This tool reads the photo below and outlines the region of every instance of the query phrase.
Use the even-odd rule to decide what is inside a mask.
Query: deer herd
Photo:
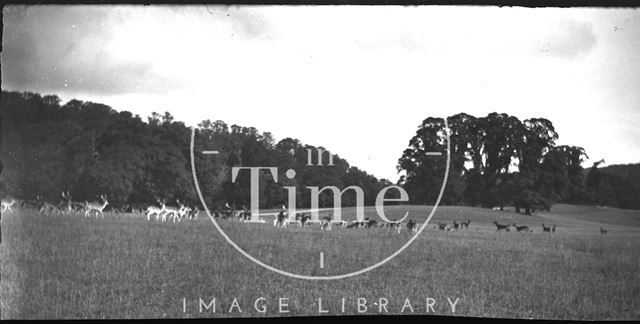
[[[403,223],[394,219],[388,222],[379,222],[368,217],[362,220],[354,220],[350,221],[342,220],[332,220],[331,216],[325,216],[321,219],[317,221],[312,221],[310,212],[304,212],[296,213],[295,219],[289,219],[288,214],[284,205],[283,208],[276,216],[273,223],[273,227],[285,228],[295,224],[300,228],[306,228],[311,226],[315,223],[320,225],[317,227],[321,230],[331,231],[333,223],[340,228],[353,229],[382,228],[386,228],[397,233],[401,233],[403,227]],[[412,233],[417,233],[417,222],[411,219],[406,224],[408,231]]]
[[[105,210],[109,204],[107,195],[101,195],[98,201],[92,201],[76,202],[72,200],[69,190],[61,193],[61,199],[57,204],[44,200],[38,195],[35,200],[30,201],[26,200],[20,203],[21,207],[33,208],[37,210],[40,215],[56,215],[81,213],[85,218],[96,217],[105,218]],[[147,220],[151,220],[152,215],[156,217],[155,219],[163,221],[172,220],[175,222],[186,218],[195,219],[199,211],[197,207],[192,208],[182,204],[177,200],[179,207],[167,206],[165,200],[156,199],[162,207],[148,206],[146,210],[141,206],[126,205],[121,208],[111,208],[111,212],[118,214],[129,211],[133,214],[143,214],[147,216]],[[14,207],[19,204],[17,200],[13,198],[2,199],[2,212],[12,212]]]
[[[331,231],[332,225],[348,229],[385,228],[400,233],[404,226],[411,233],[418,233],[418,224],[415,220],[411,219],[405,224],[401,221],[380,222],[370,219],[348,221],[344,220],[332,220],[331,216],[325,216],[316,221],[312,221],[310,212],[302,212],[296,213],[295,220],[289,217],[285,206],[274,216],[273,227],[285,228],[294,225],[302,228],[311,227],[315,222],[321,230]],[[68,191],[61,193],[61,199],[57,205],[49,202],[37,196],[35,201],[19,201],[13,198],[2,199],[1,209],[2,213],[12,213],[15,207],[31,207],[37,210],[40,215],[47,215],[81,213],[87,218],[94,216],[104,218],[104,212],[109,204],[107,195],[101,195],[99,200],[95,201],[73,202]],[[126,212],[142,214],[146,216],[147,221],[179,222],[185,219],[193,220],[197,218],[200,209],[196,206],[190,207],[176,199],[177,206],[168,206],[165,199],[156,198],[158,205],[150,205],[145,209],[140,205],[133,206],[128,204],[124,209],[116,208],[110,210],[115,213]],[[251,212],[244,205],[241,210],[227,204],[222,208],[213,209],[214,218],[230,219],[245,222],[251,220]],[[526,225],[518,225],[514,223],[508,223],[502,224],[495,221],[493,223],[496,227],[496,233],[501,232],[534,233],[533,229]],[[462,221],[453,220],[453,224],[438,223],[434,228],[444,231],[457,231],[469,228],[470,220]],[[547,226],[542,224],[542,233],[555,233],[556,225]],[[607,234],[607,230],[601,227],[600,234]]]

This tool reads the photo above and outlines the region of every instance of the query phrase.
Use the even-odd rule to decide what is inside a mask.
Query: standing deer
[[[96,212],[96,219],[98,216],[98,214],[102,215],[102,218],[104,218],[104,214],[103,211],[105,208],[109,203],[106,195],[101,195],[100,197],[103,202],[102,204],[98,202],[87,202],[86,205],[85,218],[88,217],[91,212],[94,211]]]
[[[510,232],[510,224],[505,224],[507,225],[500,224],[496,221],[492,222],[495,224],[497,228],[496,232],[499,232],[501,230],[505,230],[506,232]]]
[[[320,225],[320,229],[330,231],[331,229],[331,217],[327,216],[324,216],[322,220]]]
[[[64,192],[64,191],[61,193],[62,199],[57,207],[59,212],[65,212],[70,213],[73,211],[71,197],[68,191]]]
[[[156,220],[158,220],[160,216],[160,214],[164,212],[166,207],[166,201],[165,199],[161,200],[158,197],[156,200],[160,205],[161,207],[159,208],[155,206],[149,206],[145,212],[148,221],[150,221],[152,215],[156,215]]]
[[[542,223],[543,233],[551,233],[551,227],[547,227],[543,224]]]
[[[407,226],[408,230],[413,233],[417,233],[417,223],[412,219],[408,221]]]
[[[2,207],[1,211],[3,212],[7,211],[12,212],[12,207],[15,203],[16,205],[16,200],[13,198],[9,198],[11,199],[3,199],[1,202]]]

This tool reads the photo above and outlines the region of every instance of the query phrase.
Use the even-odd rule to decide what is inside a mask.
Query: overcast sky
[[[323,146],[371,174],[397,181],[396,163],[423,118],[442,117],[462,112],[481,117],[493,112],[504,112],[522,119],[540,117],[551,119],[560,135],[559,143],[584,147],[592,162],[604,158],[608,164],[640,162],[640,12],[633,9],[585,9],[469,7],[397,7],[347,6],[297,7],[275,6],[256,7],[218,6],[5,6],[2,61],[2,89],[57,94],[65,102],[74,98],[107,104],[117,110],[129,110],[145,119],[153,112],[168,112],[191,127],[206,118],[272,132],[278,141],[286,137],[297,138],[307,145]]]

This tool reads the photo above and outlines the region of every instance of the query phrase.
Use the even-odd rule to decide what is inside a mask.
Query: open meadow
[[[146,219],[143,215],[106,213],[105,218],[85,218],[81,215],[40,215],[36,210],[24,209],[2,214],[1,275],[0,295],[2,319],[247,317],[361,314],[424,314],[511,318],[604,320],[613,319],[640,320],[640,212],[590,206],[555,205],[551,211],[529,216],[503,211],[451,206],[440,207],[422,234],[400,255],[372,271],[350,278],[328,281],[293,279],[270,271],[251,262],[225,241],[204,212],[196,220],[164,223]],[[345,229],[334,226],[331,231],[321,231],[316,224],[309,228],[276,228],[269,220],[264,224],[249,224],[219,219],[220,226],[240,247],[263,262],[294,273],[309,275],[333,275],[351,272],[378,262],[401,247],[412,236],[405,226],[400,234],[386,228]],[[408,210],[421,226],[425,217],[425,206],[394,206],[385,208],[392,217],[401,216]],[[497,232],[494,223],[528,225],[532,232]],[[470,220],[468,229],[440,231],[437,223],[450,223]],[[354,209],[345,207],[342,218],[354,219]],[[548,226],[556,225],[555,233],[542,233],[542,223]],[[365,208],[366,215],[374,219],[374,208]],[[200,299],[208,304],[201,313]],[[318,257],[321,252],[324,259],[321,269]],[[454,313],[450,302],[456,303]]]

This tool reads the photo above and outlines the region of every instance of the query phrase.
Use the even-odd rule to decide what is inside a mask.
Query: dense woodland
[[[505,114],[492,113],[483,118],[461,113],[447,118],[450,134],[450,146],[451,154],[450,171],[442,203],[449,205],[465,205],[489,207],[510,205],[528,214],[538,209],[549,210],[553,203],[594,204],[636,209],[640,209],[640,165],[622,167],[626,174],[607,168],[600,170],[596,167],[600,162],[584,171],[581,165],[588,156],[582,147],[562,145],[556,145],[558,135],[551,121],[541,118],[534,118],[521,121],[516,117]],[[422,123],[398,162],[398,170],[407,173],[400,178],[399,182],[408,192],[414,203],[424,203],[436,200],[439,192],[446,164],[446,156],[438,157],[428,156],[426,152],[445,152],[447,142],[444,119],[427,118]]]
[[[73,100],[62,105],[58,96],[2,91],[0,112],[2,143],[0,157],[4,166],[1,176],[1,195],[33,201],[37,195],[48,201],[58,201],[62,191],[69,191],[74,201],[94,200],[106,193],[112,206],[141,203],[150,204],[161,198],[170,201],[180,200],[192,204],[197,203],[190,163],[190,128],[170,115],[155,113],[145,119],[126,111],[118,112],[103,104]],[[460,114],[448,118],[451,135],[451,157],[450,172],[442,203],[490,207],[513,205],[528,213],[538,209],[546,209],[558,202],[596,204],[640,209],[640,189],[632,179],[613,172],[583,170],[581,164],[587,156],[581,147],[555,145],[558,136],[551,122],[545,119],[519,120],[512,116],[494,113],[481,118]],[[216,156],[196,155],[195,161],[199,183],[208,204],[221,207],[226,201],[239,207],[249,203],[249,171],[241,172],[235,182],[231,182],[231,168],[238,166],[278,166],[278,184],[264,171],[260,176],[260,208],[271,208],[287,203],[287,191],[282,186],[296,186],[297,207],[310,207],[310,192],[306,186],[336,186],[341,189],[354,185],[362,187],[366,205],[373,205],[379,190],[393,184],[384,178],[380,180],[353,166],[332,151],[334,167],[307,167],[307,149],[319,149],[288,137],[277,142],[270,133],[217,121],[205,120],[198,124],[194,151],[219,150]],[[433,203],[438,195],[444,172],[446,156],[426,156],[426,151],[446,152],[444,119],[426,118],[404,151],[399,147],[398,183],[408,191],[412,203]],[[353,206],[356,202],[354,191],[347,189],[342,200],[342,206]],[[331,206],[333,198],[328,190],[320,196],[320,206]],[[287,168],[297,171],[294,180],[284,176]]]

